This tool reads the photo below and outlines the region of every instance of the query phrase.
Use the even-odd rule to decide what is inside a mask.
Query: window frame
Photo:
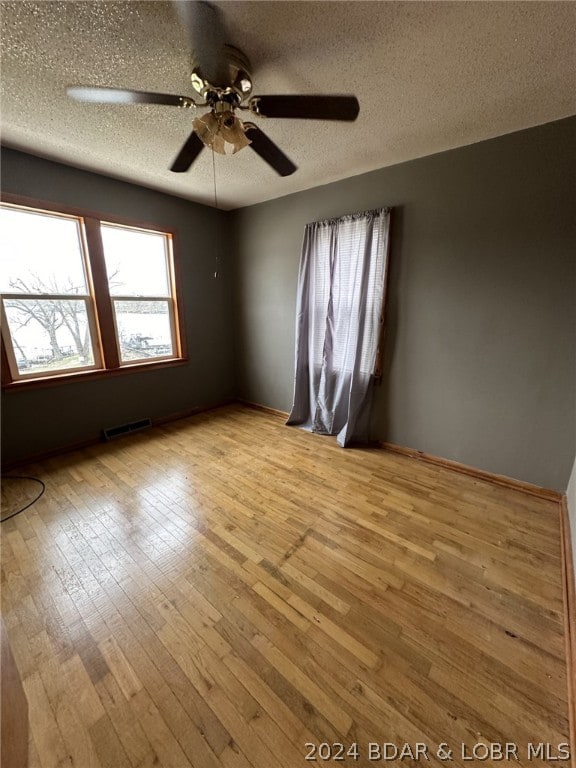
[[[89,297],[79,296],[86,303],[93,347],[94,365],[71,369],[62,369],[54,372],[18,373],[16,360],[2,302],[1,363],[2,389],[7,391],[27,388],[48,386],[82,380],[106,377],[186,364],[188,360],[185,341],[181,291],[181,280],[177,231],[173,228],[145,221],[83,209],[56,202],[3,193],[0,202],[6,206],[54,216],[73,217],[77,219]],[[168,302],[174,354],[122,362],[113,304],[114,299],[110,294],[100,228],[100,224],[115,226],[162,235],[166,238],[166,254],[170,296],[161,299]],[[19,298],[36,295],[20,293]],[[3,300],[13,294],[2,294]],[[71,294],[68,299],[76,299],[76,294]]]

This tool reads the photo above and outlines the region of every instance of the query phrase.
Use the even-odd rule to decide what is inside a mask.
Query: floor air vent
[[[103,436],[105,440],[111,440],[136,431],[139,431],[146,428],[151,427],[152,423],[150,419],[148,418],[134,422],[114,427],[108,428],[103,430]]]

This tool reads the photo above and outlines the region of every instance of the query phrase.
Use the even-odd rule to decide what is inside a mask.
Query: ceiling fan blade
[[[290,175],[296,171],[297,167],[279,148],[276,144],[261,131],[258,127],[251,123],[244,123],[248,137],[251,142],[251,148],[277,172],[281,176],[286,176]]]
[[[192,132],[187,140],[182,147],[178,155],[169,169],[173,172],[180,173],[185,172],[189,169],[204,147],[203,143],[196,133]]]
[[[179,16],[188,33],[191,48],[195,64],[201,71],[204,78],[215,86],[225,87],[229,85],[229,72],[224,50],[226,39],[226,34],[222,15],[220,10],[211,3],[198,0],[175,0],[174,5]]]
[[[66,88],[67,95],[74,100],[82,102],[105,104],[158,104],[174,106],[194,106],[194,101],[187,97],[169,94],[92,86],[71,86]]]
[[[250,102],[250,106],[256,113],[266,117],[329,120],[354,121],[359,113],[359,102],[355,96],[342,95],[266,95],[254,97]]]

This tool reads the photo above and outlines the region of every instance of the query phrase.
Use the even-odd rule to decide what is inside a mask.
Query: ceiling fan
[[[251,96],[253,87],[250,62],[243,52],[226,42],[226,31],[219,9],[210,3],[197,0],[179,0],[174,3],[188,33],[193,55],[192,86],[204,102],[198,103],[188,96],[94,86],[71,86],[66,89],[68,96],[77,101],[102,104],[159,104],[195,110],[206,106],[208,110],[193,120],[193,130],[170,167],[171,172],[187,172],[205,146],[222,154],[233,154],[248,145],[281,176],[288,176],[296,170],[296,166],[268,136],[253,122],[240,119],[235,112],[244,111],[255,117],[354,121],[360,112],[357,97],[350,95],[273,95]]]

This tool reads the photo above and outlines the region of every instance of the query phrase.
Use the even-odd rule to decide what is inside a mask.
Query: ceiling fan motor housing
[[[249,60],[243,52],[231,45],[224,45],[224,55],[227,66],[228,78],[227,82],[212,83],[203,75],[202,70],[198,62],[193,60],[193,70],[191,76],[191,80],[194,90],[198,93],[209,103],[220,100],[226,100],[226,96],[233,95],[235,99],[227,99],[231,104],[233,100],[238,104],[247,99],[252,91],[252,83],[251,66]]]

